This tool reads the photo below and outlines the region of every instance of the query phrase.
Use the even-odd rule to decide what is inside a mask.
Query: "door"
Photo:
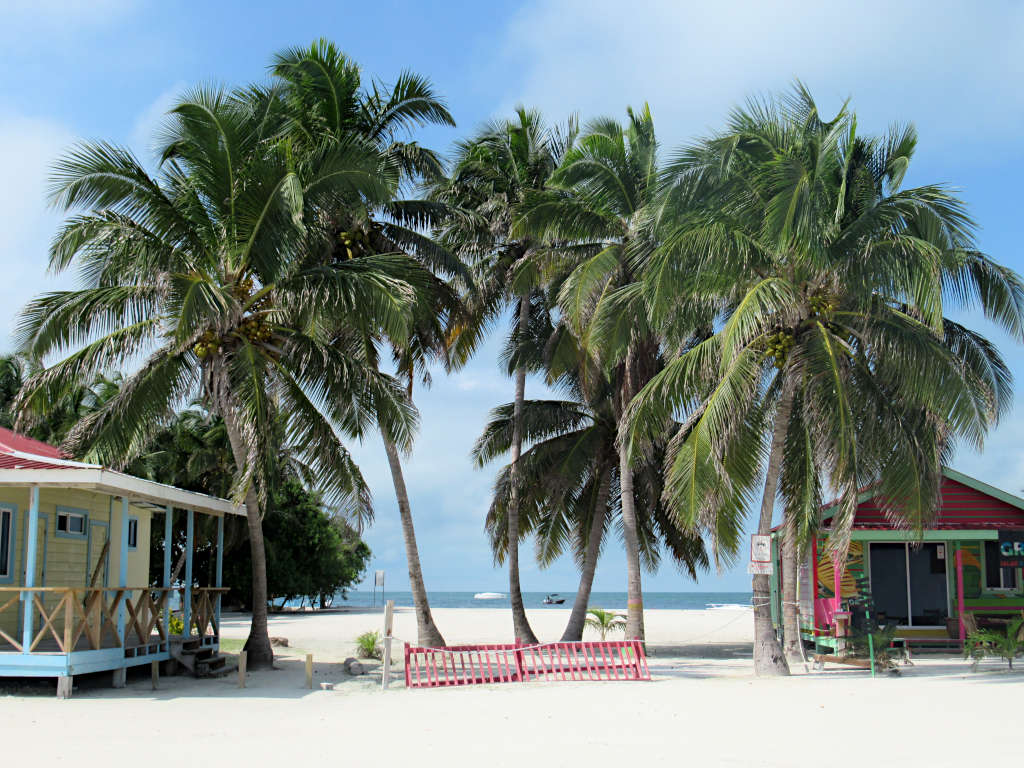
[[[908,572],[912,626],[944,626],[949,611],[945,553],[947,548],[943,544],[927,543],[918,547],[908,546]]]
[[[905,543],[872,543],[869,548],[871,590],[880,623],[894,622],[901,626],[930,627],[943,626],[949,610],[946,552],[948,547],[941,543],[926,543],[918,546]]]

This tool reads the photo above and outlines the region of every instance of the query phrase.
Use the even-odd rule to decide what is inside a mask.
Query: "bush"
[[[357,653],[360,658],[375,659],[382,659],[383,651],[380,645],[381,635],[379,631],[370,631],[362,634],[356,638]]]
[[[169,634],[176,635],[184,635],[184,622],[183,617],[175,614],[171,614],[169,620],[169,624],[168,628]]]
[[[968,635],[965,642],[964,657],[973,659],[972,668],[976,668],[979,661],[986,656],[1004,658],[1008,663],[1008,667],[1012,671],[1014,658],[1024,652],[1024,617],[1010,620],[1004,629],[989,628],[976,630]]]

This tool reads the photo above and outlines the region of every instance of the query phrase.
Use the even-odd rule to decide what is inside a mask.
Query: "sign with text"
[[[999,545],[1000,567],[1024,567],[1024,530],[999,530]]]
[[[770,535],[765,535],[753,534],[751,537],[751,554],[750,558],[751,562],[771,562],[771,539]]]
[[[765,535],[751,534],[750,561],[748,568],[748,573],[755,575],[769,575],[773,572],[771,554],[772,549],[770,535]]]

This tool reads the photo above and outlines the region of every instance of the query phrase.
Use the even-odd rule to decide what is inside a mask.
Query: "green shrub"
[[[381,633],[378,631],[370,631],[359,635],[356,639],[357,653],[360,658],[364,658],[381,659],[383,652],[380,645]]]
[[[169,633],[173,635],[184,635],[184,622],[183,617],[171,613],[168,629]]]
[[[1012,671],[1014,658],[1024,652],[1024,617],[1019,617],[1009,621],[1003,629],[990,628],[978,629],[968,635],[965,642],[964,657],[973,659],[972,668],[976,668],[979,661],[986,656],[1003,658],[1008,662],[1008,666]]]

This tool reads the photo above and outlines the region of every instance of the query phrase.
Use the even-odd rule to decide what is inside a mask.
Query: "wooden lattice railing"
[[[168,641],[168,630],[164,622],[164,614],[170,595],[177,590],[184,600],[185,589],[156,587],[115,587],[97,588],[75,587],[0,587],[0,619],[14,611],[22,611],[22,596],[32,601],[36,617],[28,652],[51,652],[68,653],[74,650],[96,650]],[[198,635],[218,634],[216,605],[218,596],[226,592],[227,588],[192,588],[190,631],[194,629]],[[15,638],[0,628],[0,637],[18,652],[25,652],[23,639]],[[124,641],[120,636],[117,623],[122,602],[125,609]],[[84,636],[87,648],[78,649],[78,643]],[[46,645],[51,638],[57,651]],[[53,599],[57,601],[50,606],[46,604]]]

